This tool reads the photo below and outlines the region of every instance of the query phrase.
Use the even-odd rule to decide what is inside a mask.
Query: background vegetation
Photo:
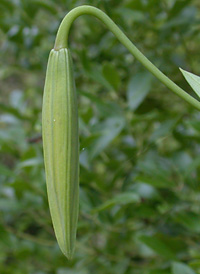
[[[76,20],[71,31],[70,44],[73,56],[79,103],[80,130],[80,213],[75,258],[71,261],[67,261],[60,251],[56,242],[49,213],[46,191],[41,136],[41,112],[43,88],[48,55],[53,45],[60,21],[69,10],[81,4],[91,4],[102,9],[118,24],[145,55],[175,82],[195,96],[183,78],[178,67],[185,69],[199,75],[200,15],[200,4],[198,0],[93,0],[84,1],[70,0],[9,0],[0,0],[0,36],[1,59],[0,74],[0,197],[0,274],[7,274],[145,274],[200,274],[200,149],[200,113],[168,90],[144,69],[97,19],[85,15]]]

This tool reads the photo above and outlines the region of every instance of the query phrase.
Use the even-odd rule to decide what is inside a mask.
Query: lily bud
[[[68,259],[72,258],[74,250],[76,236],[79,202],[79,149],[78,126],[78,117],[77,98],[73,73],[73,67],[71,55],[69,49],[64,48],[57,51],[53,49],[50,54],[48,63],[44,91],[42,117],[42,127],[44,154],[45,167],[48,198],[51,216],[56,237],[61,250]]]

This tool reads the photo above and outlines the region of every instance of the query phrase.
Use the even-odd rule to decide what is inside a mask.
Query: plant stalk
[[[66,15],[60,25],[57,35],[54,48],[55,50],[59,50],[63,48],[68,48],[68,42],[69,32],[72,24],[76,18],[80,16],[85,14],[94,16],[104,23],[106,26],[116,37],[128,50],[138,61],[142,63],[145,68],[149,71],[159,80],[167,87],[172,91],[191,105],[200,111],[200,102],[191,96],[185,91],[177,85],[172,81],[164,74],[150,61],[145,57],[142,53],[129,39],[121,30],[104,12],[99,9],[92,6],[87,5],[83,5],[73,9]]]

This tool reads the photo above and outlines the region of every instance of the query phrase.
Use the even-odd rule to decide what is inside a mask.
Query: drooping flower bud
[[[50,54],[48,62],[45,84],[43,101],[42,122],[44,156],[48,198],[53,225],[56,237],[59,245],[62,251],[69,259],[72,258],[75,244],[79,203],[79,149],[78,126],[78,119],[77,98],[73,74],[73,67],[71,55],[68,49],[64,48],[57,51],[53,49]]]

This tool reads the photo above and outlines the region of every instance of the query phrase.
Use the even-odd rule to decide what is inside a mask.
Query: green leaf
[[[196,274],[191,268],[186,265],[187,264],[181,263],[176,262],[172,264],[172,273],[175,274]]]
[[[176,181],[171,178],[171,170],[170,172],[171,167],[169,162],[165,159],[161,157],[160,157],[151,151],[146,155],[146,157],[141,160],[139,160],[137,165],[138,169],[141,173],[136,176],[137,181],[145,183],[161,188],[166,187],[170,188],[176,186]]]
[[[168,134],[170,134],[174,128],[176,124],[178,119],[177,118],[175,119],[169,119],[161,124],[157,129],[156,127],[156,129],[150,137],[150,141],[155,141],[160,138],[167,135]]]
[[[127,95],[128,105],[131,110],[134,110],[138,108],[138,107],[143,101],[146,96],[150,90],[151,86],[152,76],[147,72],[143,72],[137,74],[133,77],[131,79],[128,86]]]
[[[120,82],[120,78],[118,73],[114,66],[110,63],[105,63],[103,66],[102,71],[105,78],[114,89],[117,90],[119,88]]]
[[[144,235],[139,238],[141,242],[142,242],[150,248],[155,252],[160,255],[168,259],[174,259],[175,257],[175,255],[173,251],[165,242],[160,239],[155,235],[153,236],[148,236]]]
[[[54,1],[48,1],[36,0],[32,0],[32,4],[33,3],[42,9],[42,8],[46,10],[47,12],[51,12],[52,14],[56,14],[57,12],[57,6],[52,2]]]
[[[0,231],[1,243],[2,247],[4,245],[9,245],[10,243],[10,236],[8,232],[8,230],[7,232],[5,228],[1,223],[0,226]]]
[[[107,201],[98,207],[91,211],[94,213],[101,211],[102,211],[111,207],[115,205],[123,205],[133,203],[138,203],[140,200],[139,195],[138,195],[135,193],[131,193],[126,192],[128,193],[124,193],[116,195],[115,197]]]
[[[121,15],[122,18],[131,24],[131,23],[138,22],[143,22],[144,24],[145,19],[146,21],[145,15],[144,13],[138,10],[132,10],[132,9],[120,6],[117,10],[116,8],[118,14]]]
[[[192,73],[186,71],[180,68],[180,70],[187,81],[194,91],[195,91],[199,98],[200,96],[200,77]]]
[[[14,172],[4,165],[0,164],[0,177],[3,176],[13,176],[14,174]]]
[[[151,177],[148,175],[138,175],[136,178],[137,181],[151,185],[155,187],[161,188],[165,188],[168,187],[168,188],[176,186],[175,182],[171,180],[167,179],[169,178],[162,177],[158,175],[159,176],[154,176],[154,174],[153,173]]]
[[[19,163],[17,167],[18,169],[22,169],[26,167],[29,167],[38,166],[42,164],[43,164],[43,163],[42,159],[38,158],[30,158],[32,159],[28,159]]]
[[[112,141],[121,131],[124,128],[125,124],[125,120],[123,116],[119,117],[111,117],[106,120],[100,124],[94,127],[93,134],[99,134],[99,136],[94,142],[90,152],[90,159],[92,159],[95,157],[107,147]]]
[[[192,212],[182,212],[184,213],[179,213],[175,218],[175,220],[186,228],[190,231],[193,232],[200,233],[200,219],[199,215],[196,214]]]

